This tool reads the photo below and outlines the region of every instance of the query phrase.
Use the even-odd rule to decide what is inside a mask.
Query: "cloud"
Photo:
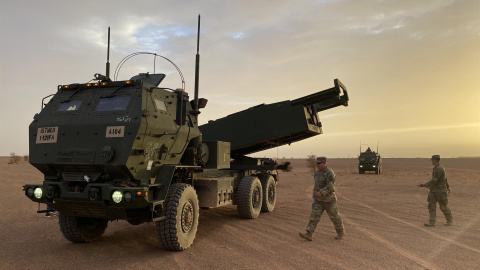
[[[154,52],[159,51],[163,44],[168,41],[169,37],[166,31],[155,28],[151,25],[147,25],[139,29],[132,35],[135,39],[135,42],[138,47],[140,51]]]
[[[352,131],[344,132],[330,133],[327,135],[332,136],[353,135],[357,134],[358,135],[372,134],[393,133],[413,132],[418,131],[424,131],[447,130],[452,129],[471,128],[480,127],[480,123],[470,123],[468,124],[453,125],[437,126],[412,127],[401,128],[387,129],[365,130]]]
[[[353,134],[377,132],[393,134],[407,132],[409,128],[388,128],[416,126],[455,129],[442,126],[442,121],[457,125],[461,121],[474,122],[477,110],[480,82],[478,78],[480,33],[479,1],[462,1],[440,0],[436,1],[318,0],[277,0],[274,5],[268,1],[165,1],[65,1],[50,0],[46,1],[6,1],[0,10],[0,81],[1,85],[0,114],[2,127],[7,126],[0,134],[6,145],[0,145],[1,150],[28,153],[26,128],[39,107],[40,99],[56,90],[56,84],[88,81],[95,72],[104,72],[107,41],[107,27],[111,25],[111,64],[113,70],[123,57],[138,51],[151,51],[167,57],[178,65],[185,77],[187,92],[192,93],[194,79],[197,15],[202,14],[200,94],[211,101],[201,116],[223,116],[255,105],[295,99],[332,86],[332,80],[339,77],[348,88],[351,99],[350,106],[320,115],[332,130],[364,129]],[[120,79],[127,79],[139,72],[153,72],[153,58],[140,56],[124,66]],[[157,59],[155,71],[169,74],[162,85],[173,88],[180,87],[181,81],[171,64]],[[441,104],[448,104],[454,109],[440,119],[430,112]],[[11,114],[26,116],[21,121],[16,118],[7,118]],[[12,145],[21,149],[7,149]]]
[[[233,40],[234,39],[244,39],[246,37],[245,33],[241,32],[239,32],[232,35]]]

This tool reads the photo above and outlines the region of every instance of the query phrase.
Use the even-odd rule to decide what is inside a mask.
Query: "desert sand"
[[[437,206],[437,227],[426,228],[422,224],[428,220],[427,199],[428,189],[416,187],[416,183],[425,183],[430,179],[432,168],[430,159],[384,159],[384,169],[382,175],[368,174],[358,175],[356,159],[329,159],[328,166],[336,172],[336,185],[339,209],[344,221],[347,237],[340,241],[334,239],[335,233],[333,225],[325,213],[311,242],[301,239],[297,233],[304,231],[309,217],[312,199],[313,177],[304,160],[292,160],[293,170],[289,172],[280,172],[280,179],[277,186],[277,205],[272,213],[263,213],[255,220],[245,220],[238,217],[236,206],[229,206],[207,210],[201,210],[199,227],[193,246],[182,252],[169,252],[160,247],[155,236],[155,227],[153,223],[134,226],[124,221],[110,222],[105,234],[97,241],[87,244],[75,244],[68,241],[60,234],[57,217],[45,218],[43,214],[36,214],[39,205],[27,199],[21,189],[23,184],[42,182],[42,175],[27,162],[8,164],[8,156],[0,159],[0,183],[2,187],[0,226],[1,269],[241,269],[478,269],[480,265],[480,159],[442,159],[452,190],[448,201],[454,218],[454,225],[450,227],[443,226],[445,218]]]

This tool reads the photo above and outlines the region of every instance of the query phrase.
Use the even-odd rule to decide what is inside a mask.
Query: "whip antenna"
[[[195,75],[195,83],[194,102],[194,108],[193,108],[195,116],[198,120],[199,108],[198,98],[199,86],[199,71],[200,59],[199,50],[200,30],[200,13],[198,16],[198,21],[197,40],[197,51],[196,56]]]
[[[106,77],[108,81],[110,78],[109,73],[110,75],[110,65],[109,60],[110,44],[110,27],[108,27],[108,41],[107,54],[106,71]]]

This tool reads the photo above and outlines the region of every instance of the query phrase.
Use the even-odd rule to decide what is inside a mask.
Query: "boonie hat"
[[[326,163],[327,159],[326,157],[317,157],[316,162],[318,164],[322,163]]]

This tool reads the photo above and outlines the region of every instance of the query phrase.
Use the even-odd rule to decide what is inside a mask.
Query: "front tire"
[[[64,237],[68,240],[75,243],[83,243],[92,242],[98,239],[105,231],[108,225],[108,220],[95,218],[78,217],[66,216],[60,213],[59,216],[59,222],[60,229]]]
[[[247,219],[253,219],[257,217],[260,213],[262,206],[263,197],[262,192],[262,185],[260,181],[257,177],[251,176],[245,176],[240,182],[238,186],[237,195],[237,209],[240,217]]]
[[[276,184],[274,178],[270,175],[264,175],[260,177],[262,186],[263,195],[261,212],[272,212],[274,209],[276,201]]]
[[[191,246],[195,238],[199,219],[199,207],[198,198],[195,189],[190,185],[182,183],[171,184],[165,205],[165,219],[160,221],[156,222],[156,232],[157,238],[160,243],[166,250],[179,251],[184,250]]]

